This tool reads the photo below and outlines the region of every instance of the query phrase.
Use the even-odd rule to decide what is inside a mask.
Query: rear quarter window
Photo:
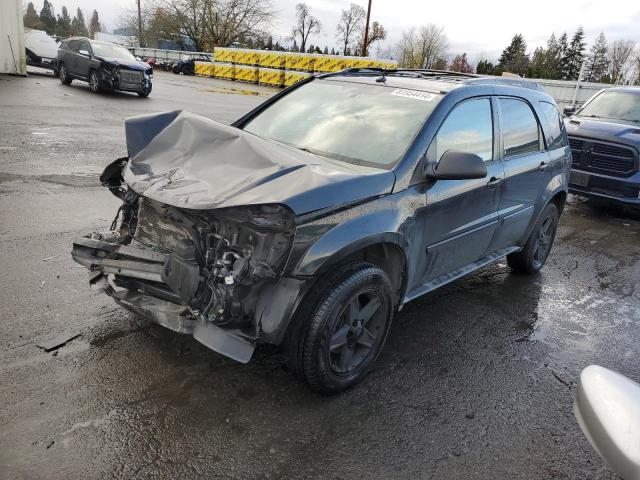
[[[544,117],[540,119],[543,123],[543,128],[548,150],[550,150],[564,147],[568,144],[564,124],[561,116],[556,106],[549,102],[541,101],[539,103]]]

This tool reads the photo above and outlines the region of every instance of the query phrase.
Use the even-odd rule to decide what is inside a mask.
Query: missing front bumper
[[[74,260],[88,269],[90,273],[90,284],[94,287],[101,288],[119,304],[125,308],[148,319],[153,322],[179,333],[191,335],[202,344],[215,351],[242,363],[246,363],[250,360],[256,344],[240,336],[223,329],[201,318],[187,306],[168,300],[172,295],[167,287],[164,298],[159,298],[165,285],[162,281],[162,271],[168,255],[160,253],[112,243],[96,238],[81,238],[73,243],[72,256]],[[140,291],[128,289],[117,290],[108,279],[109,274],[149,282],[158,282],[153,295]]]

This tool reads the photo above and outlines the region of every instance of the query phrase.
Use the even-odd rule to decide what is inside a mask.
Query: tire
[[[144,98],[148,97],[152,90],[152,85],[150,82],[148,88],[144,90],[141,92],[137,92],[138,96]]]
[[[89,74],[89,84],[91,91],[95,93],[99,93],[103,91],[101,84],[99,74],[97,70],[91,70]]]
[[[62,83],[66,85],[70,85],[72,81],[72,79],[69,74],[66,65],[60,63],[58,71],[58,76],[61,82]]]
[[[515,272],[527,274],[533,274],[539,271],[545,264],[551,249],[555,237],[559,216],[558,209],[554,203],[551,203],[546,206],[535,225],[522,251],[507,255],[507,260],[508,264]]]
[[[389,329],[394,311],[392,283],[382,269],[364,262],[344,265],[329,275],[320,279],[310,298],[306,298],[293,320],[285,339],[285,348],[292,373],[306,382],[311,389],[323,394],[336,394],[349,388],[362,380],[370,370],[382,349]]]

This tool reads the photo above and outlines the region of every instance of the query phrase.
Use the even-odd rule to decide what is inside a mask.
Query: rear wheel
[[[102,90],[99,77],[97,70],[91,70],[89,77],[89,85],[92,92],[96,93],[100,93]]]
[[[66,85],[70,85],[72,81],[72,79],[69,75],[66,65],[62,64],[59,65],[58,74],[59,78],[61,82],[62,83]]]
[[[555,204],[551,203],[546,206],[531,233],[522,251],[507,255],[507,261],[509,265],[514,271],[522,273],[531,274],[538,272],[545,264],[551,249],[555,236],[559,217],[558,210]]]
[[[369,371],[382,349],[390,326],[393,313],[393,292],[391,283],[383,270],[368,263],[348,264],[322,280],[317,293],[295,316],[285,343],[292,372],[307,382],[313,390],[326,394],[334,394],[342,391],[361,381]]]

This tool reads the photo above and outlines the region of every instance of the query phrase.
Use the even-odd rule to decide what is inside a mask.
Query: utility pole
[[[368,0],[368,7],[367,12],[365,29],[364,36],[363,47],[362,52],[362,56],[365,57],[367,53],[367,47],[369,26],[370,18],[371,6],[372,0]]]
[[[142,27],[141,6],[141,0],[137,0],[138,18],[138,30],[139,46],[142,47],[144,46],[142,42]]]

